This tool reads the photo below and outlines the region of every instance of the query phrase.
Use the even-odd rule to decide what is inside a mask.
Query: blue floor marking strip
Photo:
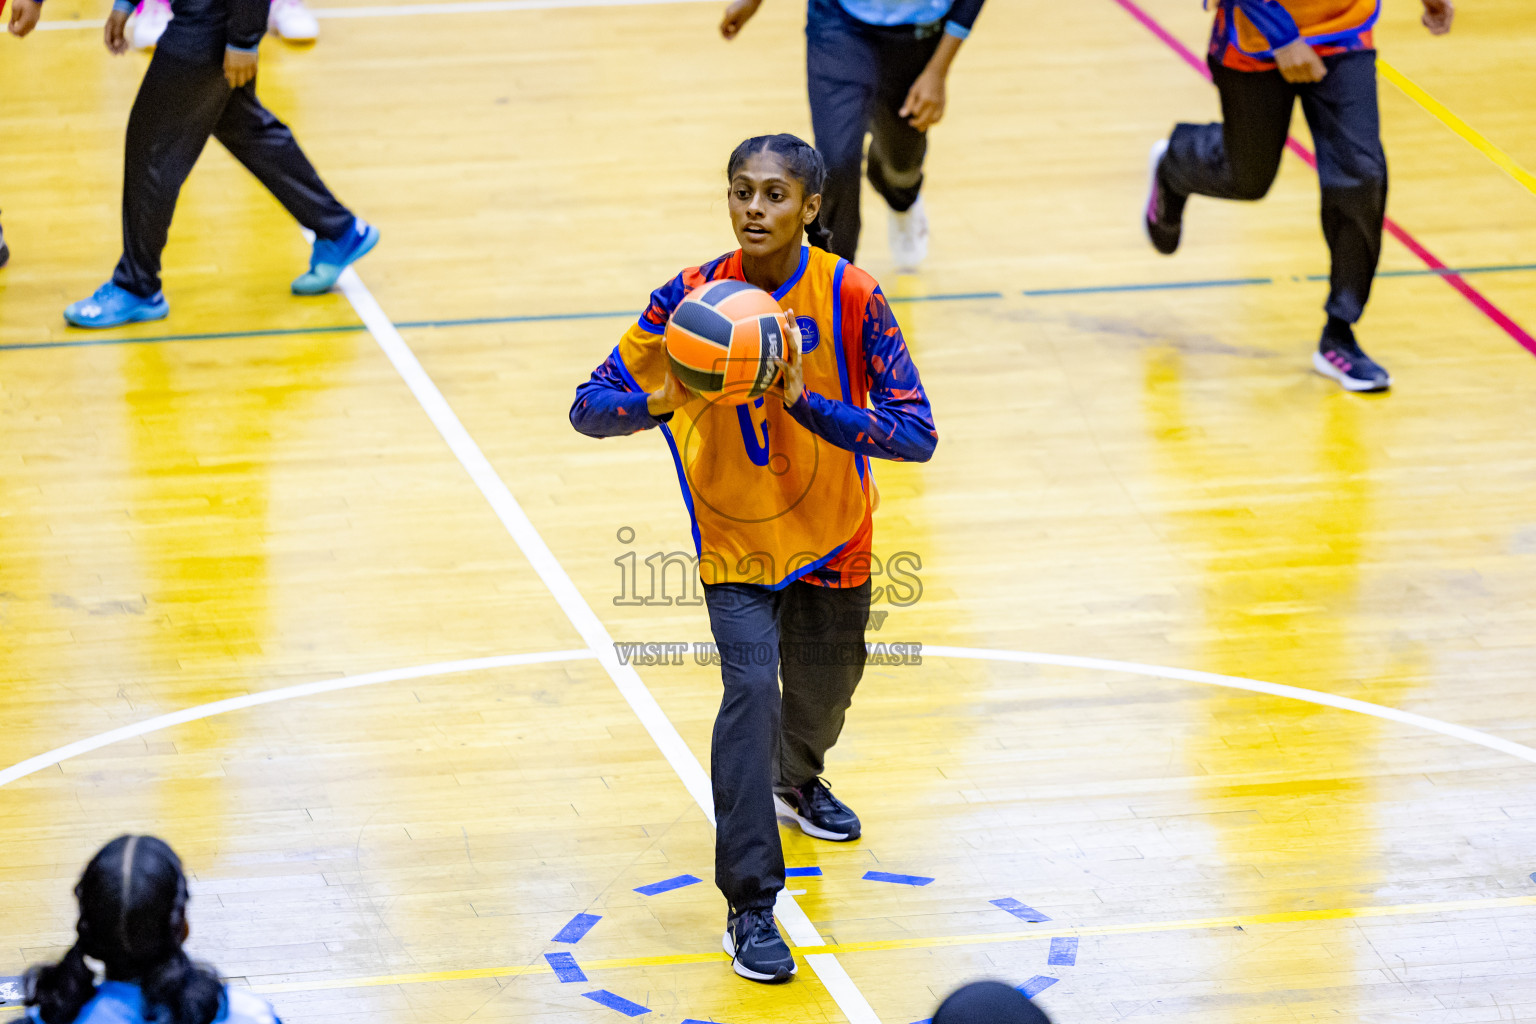
[[[822,876],[823,873],[821,867],[791,867],[786,869],[785,873],[786,877],[807,877]]]
[[[1051,918],[1013,898],[1009,897],[988,901],[994,905],[1028,922],[1049,922]]]
[[[990,292],[958,293],[913,296],[886,296],[888,302],[893,303],[962,301],[984,300],[991,299],[995,300],[1005,298],[1002,292]]]
[[[553,952],[545,954],[545,958],[560,982],[564,983],[588,981],[587,977],[577,964],[572,954],[568,952]]]
[[[1275,283],[1274,278],[1243,278],[1239,279],[1228,279],[1154,283],[1023,290],[1022,294],[1028,297],[1042,297],[1122,292],[1134,292],[1269,285]]]
[[[597,990],[592,992],[583,993],[584,997],[631,1017],[634,1017],[653,1012],[648,1008],[625,999],[607,990]]]
[[[0,352],[146,344],[191,341],[234,340],[364,332],[363,324],[341,324],[296,328],[282,328],[133,337],[95,337],[61,341],[0,344]],[[1274,278],[1241,278],[1022,290],[1025,297],[1044,297],[1248,286],[1277,283]],[[408,321],[396,323],[398,329],[431,329],[508,324],[634,318],[635,311],[563,313]],[[1506,264],[1439,269],[1428,268],[1378,271],[1377,277],[1418,277],[1536,271],[1536,264]],[[923,296],[886,296],[890,303],[908,303],[995,300],[1007,297],[1002,292],[948,293]],[[1329,274],[1315,274],[1292,278],[1312,282],[1329,280]]]
[[[1536,264],[1507,264],[1462,268],[1448,268],[1443,270],[1432,268],[1415,268],[1411,269],[1378,271],[1376,277],[1419,277],[1478,274],[1529,271],[1536,270]],[[1327,281],[1331,276],[1324,274],[1306,275],[1306,281]]]
[[[321,325],[313,327],[239,331],[136,337],[104,337],[67,341],[30,343],[20,343],[0,345],[0,351],[92,347],[120,345],[151,344],[180,341],[233,340],[252,338],[294,336],[334,333],[353,333],[365,331],[364,324],[348,325]]]
[[[651,896],[699,883],[701,879],[692,875],[686,874],[635,888],[634,891],[643,895]]]
[[[867,880],[914,886],[925,886],[936,880],[932,877],[899,874],[875,871],[868,871],[863,875],[863,879]]]
[[[569,922],[553,937],[552,941],[573,944],[579,942],[601,919],[600,915],[582,913],[577,915]]]
[[[1078,937],[1054,937],[1051,941],[1048,963],[1053,966],[1072,966],[1076,964],[1079,941]]]
[[[1016,988],[1027,997],[1031,998],[1048,988],[1057,983],[1059,979],[1053,977],[1037,975]]]

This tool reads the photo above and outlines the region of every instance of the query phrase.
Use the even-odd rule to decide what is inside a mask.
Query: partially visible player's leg
[[[1178,247],[1184,203],[1191,194],[1251,202],[1266,195],[1278,171],[1290,123],[1296,89],[1276,71],[1236,71],[1213,61],[1211,67],[1220,96],[1223,119],[1219,124],[1178,124],[1169,138],[1155,146],[1145,223],[1154,246],[1167,255]]]
[[[163,318],[169,311],[161,290],[161,259],[180,190],[200,155],[231,91],[220,64],[191,62],[157,51],[151,60],[131,110],[126,133],[122,207],[123,253],[110,281],[89,298],[72,304],[65,312],[66,319],[75,326],[101,328],[131,322]]]
[[[720,655],[723,693],[711,740],[711,776],[716,818],[716,883],[730,904],[724,945],[738,974],[756,981],[786,981],[796,970],[795,962],[773,922],[773,905],[784,884],[784,866],[773,796],[780,719],[779,672],[779,625],[783,594],[756,585],[726,583],[704,586],[711,627]]]
[[[1360,319],[1369,298],[1381,250],[1388,181],[1386,161],[1381,141],[1374,51],[1362,51],[1325,58],[1329,73],[1322,81],[1300,91],[1302,106],[1315,142],[1322,199],[1322,225],[1332,258],[1330,295],[1325,306],[1329,319],[1313,361],[1317,370],[1352,391],[1376,391],[1390,388],[1390,375],[1359,348],[1351,326]]]
[[[809,99],[816,148],[821,153],[827,169],[820,220],[831,235],[832,252],[850,261],[855,259],[861,228],[859,203],[865,142],[878,82],[877,54],[869,37],[834,0],[810,0],[807,18],[807,71]]]
[[[316,235],[310,270],[293,283],[294,292],[313,295],[330,289],[345,268],[369,251],[378,241],[378,230],[360,220],[330,192],[298,144],[289,128],[259,102],[254,81],[233,92],[213,134],[279,201],[293,217]]]
[[[858,815],[834,796],[821,778],[827,751],[838,741],[854,693],[862,677],[866,658],[865,627],[870,608],[871,584],[867,580],[856,588],[829,588],[798,581],[785,590],[780,649],[783,668],[783,692],[776,793],[782,812],[792,815],[806,834],[835,841],[856,840],[862,832]]]
[[[899,271],[916,271],[925,260],[928,246],[928,223],[921,199],[924,163],[928,139],[927,132],[916,129],[899,113],[915,80],[928,65],[941,36],[936,32],[922,39],[907,33],[887,33],[879,42],[880,82],[871,117],[871,138],[868,156],[868,179],[891,210],[889,237],[892,260]]]

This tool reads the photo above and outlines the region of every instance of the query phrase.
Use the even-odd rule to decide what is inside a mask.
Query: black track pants
[[[161,259],[179,192],[211,135],[265,185],[298,222],[325,239],[341,238],[352,226],[355,218],[327,189],[286,126],[258,102],[253,81],[239,89],[230,89],[220,63],[193,62],[157,50],[144,77],[129,118],[125,151],[123,207],[123,255],[113,275],[114,284],[145,298],[160,290]]]
[[[871,136],[868,157],[868,179],[894,211],[903,212],[916,203],[922,184],[928,136],[897,115],[910,88],[927,65],[941,39],[937,26],[920,31],[912,26],[886,28],[867,25],[849,16],[836,0],[810,0],[806,32],[809,95],[815,141],[828,169],[820,221],[830,231],[832,252],[851,261],[855,258],[861,227],[859,204],[866,134]]]
[[[1163,168],[1163,185],[1178,195],[1202,195],[1235,200],[1258,200],[1267,193],[1278,171],[1295,102],[1299,98],[1315,142],[1322,199],[1322,227],[1332,257],[1331,288],[1325,311],[1351,323],[1359,320],[1367,303],[1380,254],[1387,190],[1387,167],[1381,143],[1374,51],[1361,51],[1323,58],[1329,74],[1319,83],[1297,85],[1286,82],[1278,71],[1242,72],[1211,62],[1213,75],[1221,97],[1223,123],[1202,125],[1180,124],[1173,131]]]
[[[825,754],[837,741],[865,664],[865,624],[870,610],[871,586],[868,581],[856,588],[834,589],[797,581],[778,591],[750,584],[720,584],[704,586],[711,626],[721,657],[723,696],[712,738],[711,771],[717,823],[716,882],[733,908],[771,907],[784,884],[784,865],[772,790],[775,783],[798,786],[822,773]]]

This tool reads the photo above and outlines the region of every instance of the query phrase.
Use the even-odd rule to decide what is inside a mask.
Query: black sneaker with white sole
[[[728,916],[727,926],[722,943],[725,952],[732,957],[733,971],[744,978],[765,983],[780,983],[788,980],[797,973],[797,965],[791,952],[777,929],[771,908],[751,908]]]
[[[1148,197],[1144,213],[1144,229],[1155,250],[1164,255],[1172,255],[1179,247],[1182,229],[1182,218],[1186,197],[1169,190],[1163,181],[1161,171],[1169,143],[1165,138],[1154,145],[1149,156],[1149,180]]]
[[[833,795],[829,787],[819,778],[814,778],[800,787],[775,786],[774,793],[778,812],[794,819],[805,834],[830,841],[851,841],[860,837],[861,827],[858,815]]]
[[[1331,319],[1323,333],[1318,350],[1313,356],[1313,365],[1317,372],[1336,381],[1345,389],[1354,392],[1375,392],[1387,390],[1391,387],[1391,378],[1387,371],[1364,353],[1356,341],[1351,328],[1347,323]]]

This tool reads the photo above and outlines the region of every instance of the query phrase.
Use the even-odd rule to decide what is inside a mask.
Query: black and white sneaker
[[[732,958],[733,971],[744,978],[765,983],[780,983],[788,980],[797,973],[797,965],[792,954],[777,929],[771,908],[751,908],[728,916],[727,926],[722,943],[724,951]]]
[[[1165,255],[1172,255],[1179,247],[1182,229],[1182,215],[1186,199],[1168,190],[1161,178],[1162,164],[1168,148],[1168,139],[1161,139],[1153,146],[1149,156],[1149,185],[1147,202],[1144,213],[1144,228],[1149,239],[1158,252]]]
[[[1317,372],[1336,381],[1345,389],[1354,392],[1376,392],[1391,388],[1391,378],[1387,371],[1364,353],[1354,338],[1352,330],[1347,323],[1330,321],[1322,336],[1318,350],[1313,356],[1313,365]]]
[[[860,837],[861,825],[858,816],[848,807],[836,798],[821,778],[815,778],[797,788],[778,786],[774,788],[775,804],[779,813],[794,819],[804,834],[831,841],[851,841]]]

